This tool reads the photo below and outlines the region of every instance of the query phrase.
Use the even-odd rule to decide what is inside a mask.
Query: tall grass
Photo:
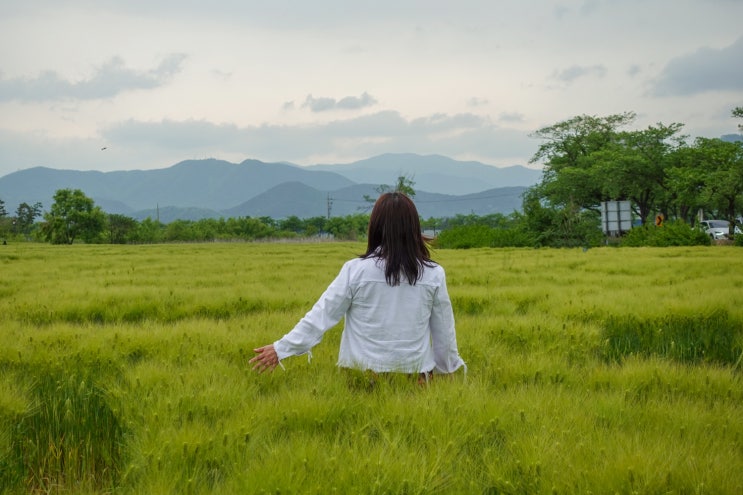
[[[364,374],[344,373],[335,367],[340,331],[333,328],[313,353],[313,360],[294,358],[270,375],[255,375],[247,364],[253,347],[275,340],[292,327],[336,275],[342,261],[364,250],[352,243],[303,245],[229,244],[150,246],[3,246],[0,261],[0,493],[411,493],[740,493],[743,489],[743,386],[740,366],[724,351],[740,346],[743,312],[737,295],[743,287],[743,258],[734,247],[545,250],[509,249],[434,252],[445,268],[456,315],[459,345],[470,372],[436,380],[422,387],[404,377],[377,380],[372,387]],[[692,354],[675,352],[686,337]]]
[[[105,392],[93,382],[94,376],[67,375],[66,370],[34,371],[29,374],[36,375],[29,387],[32,397],[28,411],[20,416],[10,432],[10,454],[6,457],[8,479],[4,481],[9,484],[24,484],[29,491],[52,492],[61,488],[91,491],[111,490],[117,485],[121,460],[121,452],[124,436],[119,420],[108,404]],[[25,479],[18,479],[20,473],[25,473]]]
[[[737,366],[743,355],[743,342],[741,338],[741,321],[731,320],[726,312],[717,310],[710,314],[694,315],[668,315],[654,319],[642,320],[630,315],[609,318],[604,327],[602,334],[606,343],[604,354],[608,359],[620,359],[625,356],[635,354],[664,356],[684,362],[714,362]]]

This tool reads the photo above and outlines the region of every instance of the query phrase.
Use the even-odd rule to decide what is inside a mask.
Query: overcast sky
[[[344,0],[118,0],[1,0],[0,5],[0,175],[36,166],[100,171],[164,168],[186,159],[215,158],[238,162],[247,158],[301,164],[344,163],[388,152],[438,154],[500,166],[529,163],[540,142],[529,135],[538,129],[581,114],[603,116],[632,110],[638,114],[635,128],[680,122],[689,136],[717,137],[738,132],[732,109],[743,104],[743,0],[377,0],[369,3]]]

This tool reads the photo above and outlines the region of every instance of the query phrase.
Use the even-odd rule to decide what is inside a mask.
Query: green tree
[[[273,229],[277,228],[277,221],[272,218],[273,217],[267,216],[262,216],[257,219],[261,222],[261,223],[268,227],[268,228]]]
[[[548,245],[552,236],[553,227],[557,222],[557,213],[554,207],[547,206],[546,201],[542,200],[542,194],[539,190],[538,186],[528,189],[524,196],[522,206],[524,213],[524,226],[527,231],[533,234],[537,246],[544,246]]]
[[[176,219],[165,226],[163,235],[165,241],[174,242],[187,242],[195,240],[194,229],[194,222],[190,220]]]
[[[225,235],[235,238],[250,240],[268,237],[275,232],[273,227],[266,224],[261,219],[248,217],[231,217],[226,220],[224,230]],[[268,217],[262,217],[269,221],[273,225],[273,220]]]
[[[599,181],[596,180],[595,153],[606,149],[617,140],[619,128],[632,122],[635,118],[635,113],[626,113],[600,117],[582,115],[538,130],[531,135],[543,141],[529,163],[543,162],[544,166],[543,176],[537,192],[555,206],[577,205],[581,207],[596,207],[606,198]]]
[[[42,216],[42,205],[39,201],[32,206],[23,201],[16,209],[16,229],[25,235],[29,235],[30,233],[36,218]]]
[[[601,192],[599,197],[600,201],[613,200],[631,200],[644,224],[648,218],[654,210],[660,210],[667,218],[671,195],[668,191],[667,174],[672,162],[673,153],[682,146],[684,137],[678,135],[683,125],[679,124],[664,125],[659,124],[640,131],[627,131],[617,133],[615,138],[602,149],[591,154],[585,159],[592,170],[592,177]],[[585,209],[594,205],[581,204]]]
[[[743,208],[743,142],[729,142],[716,138],[696,138],[695,147],[699,164],[705,170],[706,180],[702,191],[709,207],[714,211],[718,212],[717,216],[722,217],[730,222],[730,234],[732,238],[736,213]]]
[[[119,214],[109,214],[107,218],[108,222],[108,239],[111,244],[125,244],[130,238],[137,228],[137,221],[130,217]]]
[[[7,212],[5,208],[5,202],[0,198],[0,235],[5,236],[10,230],[11,222],[9,218],[7,218]],[[6,242],[4,238],[3,240],[4,244]]]
[[[394,186],[386,184],[382,184],[375,188],[377,195],[373,197],[369,195],[364,195],[363,197],[367,205],[358,208],[361,210],[367,211],[371,209],[379,196],[388,192],[400,192],[411,198],[414,198],[416,193],[414,188],[415,182],[411,176],[402,175],[398,177]]]
[[[369,216],[364,214],[356,214],[343,217],[331,217],[326,223],[326,230],[337,239],[356,240],[365,236],[368,226]]]
[[[703,192],[707,179],[705,171],[698,162],[697,151],[694,147],[686,146],[676,150],[671,159],[671,165],[667,171],[667,181],[668,189],[672,197],[672,204],[675,210],[675,216],[693,226],[696,220],[696,212],[705,207]]]
[[[275,231],[273,218],[263,216],[265,217],[255,218],[246,217],[242,219],[241,225],[243,237],[249,240],[266,238],[271,236]]]
[[[305,223],[298,217],[293,215],[278,221],[278,228],[283,231],[290,232],[298,233],[299,234],[305,231]]]
[[[214,241],[219,235],[222,228],[220,221],[213,218],[204,218],[196,222],[195,227],[195,233],[196,237],[195,240],[202,241]]]
[[[155,243],[160,242],[163,238],[164,224],[157,220],[153,220],[151,217],[147,217],[139,223],[130,235],[130,241],[138,243]]]
[[[602,168],[597,166],[603,156],[608,157],[612,149],[616,149],[621,138],[619,129],[635,120],[635,114],[630,112],[602,117],[581,115],[538,130],[531,135],[543,141],[529,163],[543,163],[544,169],[541,181],[524,195],[523,210],[525,215],[524,224],[538,245],[549,246],[582,246],[594,244],[595,231],[601,226],[596,217],[601,202],[610,199],[611,192],[604,186]]]
[[[310,236],[317,235],[325,230],[326,221],[327,221],[326,217],[320,216],[316,216],[304,220],[305,228],[305,235]]]
[[[60,189],[55,192],[54,201],[49,212],[44,215],[45,220],[44,233],[47,241],[57,244],[72,244],[76,239],[80,238],[87,242],[95,242],[105,228],[106,220],[105,214],[99,207],[95,206],[94,201],[78,189]]]
[[[427,218],[429,219],[421,219],[421,228],[424,230],[432,231],[433,235],[437,235],[441,228],[442,223],[440,219],[432,217]]]

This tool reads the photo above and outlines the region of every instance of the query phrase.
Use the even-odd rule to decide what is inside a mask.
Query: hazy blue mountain
[[[325,165],[314,165],[306,168],[313,170],[331,171],[341,174],[357,183],[376,184],[394,184],[399,176],[411,177],[415,183],[415,189],[436,193],[456,195],[477,193],[489,189],[514,186],[531,186],[537,183],[541,177],[541,171],[520,166],[496,167],[473,161],[459,161],[440,155],[422,155],[402,153],[400,154],[386,154],[347,164]]]
[[[170,206],[204,208],[218,210],[229,208],[284,182],[291,181],[300,181],[314,188],[331,190],[351,184],[351,180],[333,172],[311,171],[301,167],[280,163],[266,163],[255,160],[247,160],[239,164],[218,160],[209,159],[184,161],[165,169],[108,172],[61,170],[39,167],[15,172],[0,178],[0,198],[15,209],[20,202],[33,203],[40,201],[45,208],[50,207],[55,190],[66,188],[80,189],[99,204],[119,204],[116,213]]]
[[[40,201],[45,212],[52,205],[54,192],[64,188],[80,189],[106,212],[123,214],[139,219],[148,217],[166,222],[179,218],[191,220],[235,216],[268,216],[279,218],[295,215],[303,218],[328,215],[328,196],[331,196],[331,215],[345,215],[362,211],[369,206],[363,199],[364,195],[376,196],[375,188],[382,184],[393,184],[399,175],[411,176],[415,182],[416,200],[422,215],[439,217],[460,214],[510,213],[521,208],[520,195],[525,187],[535,184],[540,172],[522,167],[497,168],[476,162],[460,162],[436,155],[388,154],[344,165],[302,167],[287,163],[266,163],[255,160],[247,160],[239,164],[213,159],[184,161],[165,169],[106,172],[63,170],[40,167],[23,170],[0,177],[0,198],[5,201],[7,211],[12,215],[20,202],[32,204]]]
[[[93,198],[96,206],[99,206],[103,211],[111,213],[116,213],[128,216],[132,216],[134,212],[132,208],[120,201],[112,200],[106,198],[102,198],[98,199]],[[51,203],[51,202],[45,205],[47,210]]]
[[[331,192],[320,191],[300,183],[284,183],[235,207],[222,212],[225,217],[249,216],[254,217],[269,216],[273,218],[285,218],[293,215],[302,218],[321,216],[327,216],[329,200],[331,216],[340,216],[368,212],[372,205],[364,199],[365,195],[376,198],[375,185],[367,184],[354,185]],[[492,189],[473,194],[458,196],[418,191],[413,199],[420,215],[425,218],[437,218],[471,214],[484,215],[496,213],[509,214],[515,211],[520,211],[522,206],[522,194],[526,191],[527,187],[509,187]]]
[[[285,218],[291,216],[297,216],[301,218],[307,218],[327,215],[327,198],[329,193],[321,191],[299,182],[285,182],[232,208],[223,211],[225,217],[256,217],[269,216],[273,218]]]

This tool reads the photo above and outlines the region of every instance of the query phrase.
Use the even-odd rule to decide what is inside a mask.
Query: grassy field
[[[278,244],[220,244],[117,246],[56,246],[24,244],[0,246],[0,493],[196,493],[585,494],[743,494],[743,303],[743,250],[734,247],[660,248],[438,250],[433,255],[445,267],[457,323],[459,347],[469,371],[421,387],[404,378],[378,381],[373,388],[364,374],[344,373],[335,367],[341,327],[329,331],[310,362],[304,357],[289,359],[271,375],[252,374],[247,363],[254,347],[274,341],[294,326],[338,272],[342,262],[364,251],[357,243]]]

